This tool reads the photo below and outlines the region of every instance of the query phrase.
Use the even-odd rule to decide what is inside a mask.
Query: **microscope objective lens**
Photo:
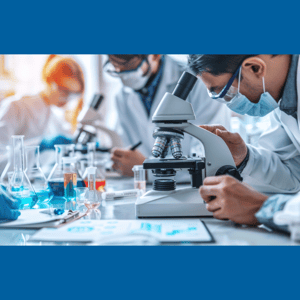
[[[163,152],[167,143],[167,138],[165,137],[157,137],[155,141],[155,143],[152,150],[152,155],[155,157],[160,157]]]
[[[177,138],[173,137],[172,139],[171,137],[171,144],[170,142],[171,150],[172,154],[174,158],[178,159],[182,157],[183,154],[182,149],[181,143],[179,138]]]

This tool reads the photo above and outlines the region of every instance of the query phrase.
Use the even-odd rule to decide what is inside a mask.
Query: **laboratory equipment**
[[[80,144],[85,145],[89,142],[92,142],[96,138],[98,130],[106,134],[110,137],[111,141],[112,147],[122,147],[122,141],[119,135],[115,131],[108,129],[105,125],[99,112],[99,108],[104,99],[103,95],[96,94],[93,99],[90,106],[83,108],[77,119],[79,124],[74,134],[74,137],[76,144]]]
[[[76,194],[75,189],[78,187],[83,187],[85,186],[81,177],[78,172],[76,165],[77,159],[76,157],[64,157],[63,160],[64,185],[64,196],[66,200],[66,209],[73,210],[77,209],[76,208]]]
[[[87,208],[88,209],[87,214],[89,214],[93,212],[100,214],[100,212],[98,209],[101,203],[101,197],[97,191],[96,188],[96,167],[88,167],[87,171],[88,173],[88,190],[85,195],[86,195],[84,204]]]
[[[53,196],[63,197],[64,193],[64,182],[63,167],[62,158],[68,156],[74,157],[74,151],[75,145],[73,144],[69,145],[65,145],[63,144],[61,145],[57,145],[53,146],[55,147],[56,162],[48,177],[47,181],[51,191],[53,194]]]
[[[143,165],[135,165],[132,170],[134,174],[134,189],[140,189],[143,193],[143,195],[146,191],[146,179],[145,170],[143,169]]]
[[[20,209],[29,209],[34,207],[38,201],[37,195],[25,171],[24,142],[24,136],[18,135],[14,135],[16,136],[12,136],[13,154],[13,162],[14,168],[13,173],[9,181],[8,190],[14,197],[21,200]]]
[[[130,189],[132,190],[127,190],[111,192],[106,192],[102,193],[102,196],[103,200],[114,200],[117,198],[135,197],[138,197],[143,195],[143,191],[139,189]]]
[[[50,201],[50,196],[51,192],[48,186],[46,178],[40,166],[40,155],[39,146],[25,146],[26,156],[26,167],[25,171],[38,197],[38,202],[35,208],[49,208],[48,202]]]
[[[97,162],[95,161],[96,147],[96,143],[92,142],[88,142],[90,143],[87,143],[88,159],[87,161],[81,161],[81,167],[82,171],[85,167],[85,172],[84,172],[82,177],[86,186],[88,186],[88,175],[87,171],[88,167],[96,167],[96,187],[97,191],[103,192],[105,188],[106,181],[105,176],[105,165],[106,161],[101,160]]]
[[[206,210],[206,206],[199,193],[198,189],[202,184],[204,178],[208,176],[212,176],[228,174],[242,181],[242,179],[236,167],[232,156],[225,142],[219,137],[193,124],[188,122],[188,120],[195,120],[195,115],[192,106],[189,102],[185,101],[197,81],[197,77],[187,72],[184,72],[177,84],[172,94],[168,93],[165,94],[153,116],[152,121],[157,127],[152,135],[156,139],[152,152],[154,159],[146,159],[143,165],[144,169],[152,170],[154,176],[158,178],[153,182],[153,189],[142,196],[136,201],[136,215],[139,217],[170,217],[193,216],[210,216],[213,214]],[[202,142],[205,152],[205,158],[190,158],[183,156],[181,142],[184,137],[185,132]],[[176,174],[176,170],[187,169],[191,176],[191,183],[192,187],[182,188],[176,188],[176,183],[173,178]],[[165,158],[170,147],[173,158]]]
[[[8,186],[9,178],[9,173],[13,174],[12,173],[13,169],[12,149],[12,147],[10,146],[6,146],[7,156],[8,160],[6,165],[1,175],[1,184],[7,187]]]
[[[76,200],[77,210],[79,210],[79,211],[84,209],[84,212],[86,208],[84,204],[86,195],[86,193],[88,190],[88,188],[86,187],[79,187],[81,188],[77,188],[75,189],[76,195]]]

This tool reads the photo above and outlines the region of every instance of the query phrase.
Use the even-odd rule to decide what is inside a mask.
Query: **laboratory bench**
[[[204,221],[209,230],[214,237],[215,243],[203,244],[193,244],[196,245],[276,245],[300,245],[291,240],[288,234],[274,232],[263,226],[257,227],[253,227],[237,225],[230,221],[221,221],[210,217],[200,218],[203,222]],[[107,201],[101,208],[101,220],[132,220],[136,219],[135,212],[135,198],[125,198],[121,200]],[[73,245],[69,243],[41,243],[31,242],[30,237],[38,230],[12,229],[0,229],[0,245]],[[107,179],[107,191],[131,189],[133,188],[133,180],[129,178]],[[146,188],[151,190],[151,184]],[[184,243],[181,245],[192,245],[188,243]]]

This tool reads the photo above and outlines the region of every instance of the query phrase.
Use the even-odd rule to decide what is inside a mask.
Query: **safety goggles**
[[[213,99],[217,101],[222,103],[226,103],[230,101],[238,94],[239,90],[239,89],[233,86],[232,85],[235,79],[239,74],[241,69],[241,64],[236,71],[230,79],[226,85],[222,90],[221,92],[217,94],[217,93],[212,91],[212,92],[207,89],[209,96]]]
[[[144,63],[145,62],[147,63],[149,68],[148,69],[150,68],[149,62],[148,62],[147,58],[144,58],[141,62],[136,68],[122,71],[118,72],[118,70],[117,72],[114,66],[110,61],[111,60],[107,60],[103,67],[104,71],[108,73],[110,75],[114,77],[120,77],[120,75],[130,73],[138,70]],[[130,67],[130,61],[126,63],[123,65],[126,69],[127,66]]]

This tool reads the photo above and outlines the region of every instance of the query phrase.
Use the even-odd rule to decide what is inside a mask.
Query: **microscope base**
[[[201,197],[199,193],[199,189],[195,189],[190,187],[188,188],[177,189],[174,191],[164,191],[166,192],[152,190],[148,192],[143,196],[138,199],[135,205],[136,209],[136,216],[139,217],[195,217],[212,216],[212,214],[206,210],[205,204]]]

